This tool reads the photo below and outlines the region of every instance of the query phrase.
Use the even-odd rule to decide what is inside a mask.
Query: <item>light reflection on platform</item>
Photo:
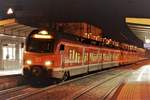
[[[131,75],[122,85],[116,92],[112,99],[113,100],[149,100],[150,96],[150,65],[146,65],[142,66],[137,70],[131,74]]]
[[[145,65],[143,66],[136,71],[134,72],[133,73],[129,79],[126,81],[131,82],[150,82],[150,65]]]
[[[22,69],[19,69],[15,70],[7,70],[3,71],[5,70],[0,70],[0,76],[11,75],[23,74],[22,73]]]

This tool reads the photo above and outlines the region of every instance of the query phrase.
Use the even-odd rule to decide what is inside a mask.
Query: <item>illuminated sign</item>
[[[43,30],[39,32],[39,34],[46,35],[48,35],[48,31],[44,30]]]
[[[50,35],[45,35],[35,34],[34,33],[33,38],[46,39],[51,39],[54,38]]]

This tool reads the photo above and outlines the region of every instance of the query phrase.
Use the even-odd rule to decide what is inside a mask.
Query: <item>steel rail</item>
[[[91,77],[97,74],[101,74],[109,71],[110,72],[114,71],[114,69],[109,69],[111,70],[106,70],[99,72],[91,74],[81,77],[73,79],[66,81],[64,81],[60,83],[55,84],[50,86],[36,91],[29,93],[22,94],[15,96],[14,96],[8,99],[11,100],[22,99],[26,99],[27,98],[41,93],[47,91],[51,89],[58,88],[56,87],[64,85],[74,82],[79,81],[83,79]]]
[[[108,82],[119,77],[124,75],[125,74],[127,73],[125,72],[120,72],[120,73],[114,76],[112,76],[112,77],[101,82],[97,82],[94,84],[93,84],[87,88],[80,91],[74,94],[73,93],[72,99],[75,100],[79,98],[83,95],[87,93],[93,89],[99,86],[101,86],[107,82]]]

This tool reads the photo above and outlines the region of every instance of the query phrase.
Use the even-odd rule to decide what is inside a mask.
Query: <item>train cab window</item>
[[[80,41],[80,38],[78,37],[76,37],[76,41]]]
[[[91,42],[89,39],[85,39],[85,43],[88,44],[92,43]]]
[[[102,42],[99,42],[99,46],[102,46]]]
[[[44,40],[40,39],[31,39],[31,40],[27,42],[27,49],[26,47],[27,51],[35,52],[44,53],[48,53],[53,52],[54,46],[54,39],[48,40],[46,40],[42,39]]]
[[[96,45],[97,44],[96,41],[91,41],[90,45],[91,44],[92,45]]]
[[[80,38],[80,42],[85,43],[87,43],[84,41],[87,41],[83,38]]]

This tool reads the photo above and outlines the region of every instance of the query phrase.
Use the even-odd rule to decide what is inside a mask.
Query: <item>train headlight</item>
[[[51,66],[52,65],[52,61],[45,61],[45,66]]]
[[[26,64],[31,65],[32,63],[32,61],[30,60],[26,60]]]

